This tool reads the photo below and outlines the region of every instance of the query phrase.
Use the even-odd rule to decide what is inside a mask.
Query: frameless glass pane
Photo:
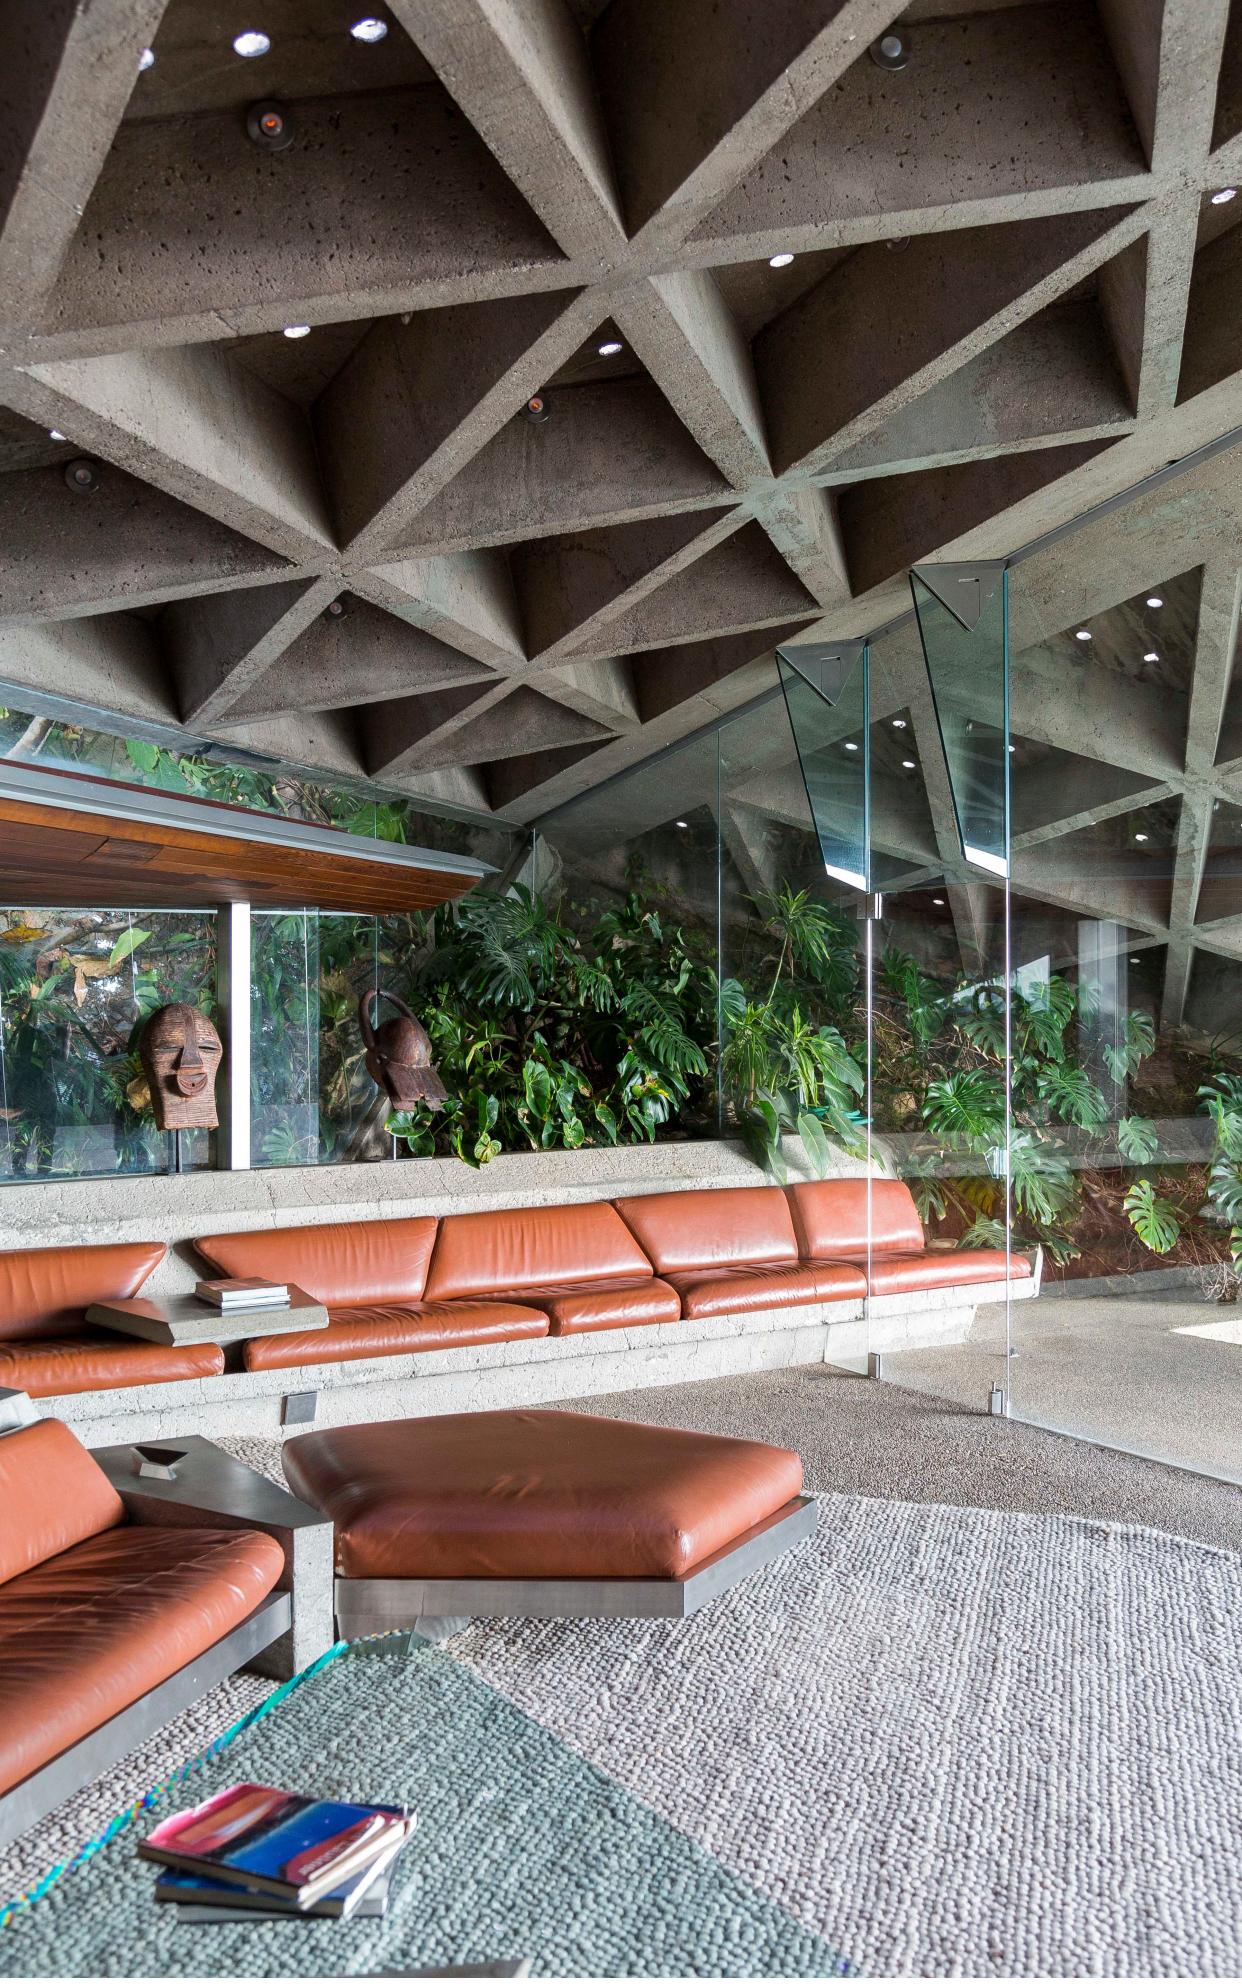
[[[1008,874],[1007,684],[1006,581],[1002,567],[952,565],[913,569],[911,579],[919,630],[948,774],[960,848],[966,863],[1002,878]]]
[[[785,645],[776,652],[784,697],[807,798],[827,878],[862,891],[869,890],[868,725],[868,674],[866,646],[860,643],[805,643]]]
[[[185,1171],[212,1165],[215,1134],[203,1129],[174,1134],[157,1131],[138,1051],[141,1030],[154,1009],[177,1001],[199,1006],[215,1020],[215,914],[203,912],[8,907],[0,912],[0,1181]]]
[[[1014,573],[1013,756],[1014,1143],[1018,1226],[1024,1221],[1022,1159],[1032,1149],[1042,1157],[1040,1227],[1046,1257],[1040,1302],[1013,1306],[1013,1412],[1059,1431],[1242,1482],[1242,1379],[1233,1234],[1242,1212],[1242,968],[1235,939],[1242,908],[1242,814],[1212,764],[1215,731],[1200,739],[1201,774],[1179,794],[1160,773],[1184,765],[1200,640],[1201,570],[1159,574],[1111,593],[1097,563],[1083,610],[1083,578],[1071,565],[1052,591],[1044,573],[1028,608],[1024,565]],[[1223,717],[1220,762],[1239,706],[1237,682],[1213,707]],[[1220,640],[1209,623],[1206,656]]]

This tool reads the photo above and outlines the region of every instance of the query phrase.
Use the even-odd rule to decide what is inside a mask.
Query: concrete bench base
[[[794,1307],[570,1336],[441,1350],[370,1361],[354,1361],[259,1373],[238,1372],[187,1382],[50,1398],[38,1402],[38,1412],[65,1420],[90,1445],[152,1439],[193,1430],[205,1435],[285,1435],[284,1401],[289,1396],[315,1394],[314,1427],[581,1399],[595,1395],[821,1362],[864,1367],[868,1353],[964,1343],[979,1305],[1005,1299],[1001,1282],[926,1293],[916,1305],[901,1297]],[[1037,1278],[1014,1285],[1014,1301],[1037,1295]]]

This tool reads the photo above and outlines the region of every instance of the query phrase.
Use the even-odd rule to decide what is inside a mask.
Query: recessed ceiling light
[[[1008,747],[1008,752],[1013,755],[1016,751],[1016,746],[1011,743]]]
[[[64,442],[67,436],[55,429],[49,430],[49,438],[55,442]]]
[[[66,464],[63,474],[67,487],[76,493],[83,494],[93,491],[98,486],[98,476],[96,466],[90,459],[80,458]]]
[[[914,770],[916,766],[916,762],[911,759],[903,759],[902,764],[903,768],[907,770]]]
[[[944,907],[945,903],[945,899],[941,897],[935,897],[932,901],[934,906],[939,907]]]
[[[1164,603],[1162,596],[1154,594],[1146,598],[1146,604],[1148,608],[1155,609],[1161,608]]]
[[[290,325],[283,328],[283,335],[290,339],[299,339],[308,335],[311,329],[310,325]]]
[[[907,721],[903,718],[898,717],[892,720],[892,727],[901,730],[907,728]]]
[[[1090,631],[1086,629],[1079,629],[1075,631],[1075,639],[1081,642],[1086,642],[1092,639]]]
[[[154,65],[155,59],[154,51],[149,47],[145,47],[140,56],[138,66],[140,73],[148,70]]]
[[[599,355],[606,358],[619,354],[623,349],[623,343],[618,340],[607,340],[599,345],[598,350]]]
[[[1158,652],[1150,651],[1144,654],[1143,661],[1150,663],[1158,662],[1160,658]]]
[[[1134,837],[1135,843],[1146,843],[1149,838],[1147,832],[1140,831],[1135,833]]]
[[[674,824],[680,829],[688,829],[689,823],[683,819],[678,819]]]
[[[247,59],[259,57],[267,53],[271,46],[270,36],[260,30],[246,30],[235,36],[232,43],[234,51],[238,56]]]
[[[354,23],[349,30],[351,37],[360,42],[367,44],[374,44],[385,38],[388,32],[387,23],[378,17],[363,17]]]
[[[1140,958],[1136,955],[1131,955],[1129,961],[1130,964],[1136,965],[1140,963]]]
[[[844,750],[851,752],[857,752],[859,748],[856,742],[852,741],[845,741]]]
[[[910,40],[898,31],[891,30],[871,44],[869,51],[872,59],[880,68],[895,72],[905,68],[910,58]]]
[[[774,269],[779,269],[789,266],[795,259],[793,252],[783,251],[772,255],[769,259],[769,266]]]
[[[1211,195],[1211,205],[1222,205],[1231,201],[1236,195],[1236,189],[1232,187],[1224,187]]]

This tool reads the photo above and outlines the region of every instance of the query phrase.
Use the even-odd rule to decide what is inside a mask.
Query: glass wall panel
[[[365,1069],[358,1005],[364,993],[385,989],[410,1002],[417,999],[419,965],[430,949],[430,923],[417,915],[380,917],[298,912],[254,915],[252,922],[252,1166],[275,1166],[349,1163],[391,1157],[394,1143],[385,1128],[390,1106]]]
[[[872,931],[871,1088],[875,1169],[906,1184],[918,1209],[931,1262],[920,1272],[937,1294],[920,1293],[915,1349],[907,1346],[909,1276],[884,1195],[874,1194],[869,1335],[887,1378],[981,1409],[1007,1381],[1006,1264],[1010,1233],[1007,1163],[1008,1026],[1006,928],[1007,807],[1004,582],[995,568],[941,568],[914,583],[916,618],[871,644],[870,830],[872,879],[881,914]],[[981,1249],[992,1251],[996,1274],[977,1291],[983,1303],[961,1293],[966,1264],[954,1269],[953,1255]]]
[[[198,1130],[175,1135],[156,1131],[138,1053],[140,1029],[155,1008],[178,1001],[199,1006],[215,1020],[215,917],[205,912],[78,910],[10,907],[0,911],[0,1179],[14,1182],[197,1169],[212,1164],[214,1133]]]
[[[1242,816],[1230,798],[1229,778],[1191,734],[1202,573],[1151,574],[1113,595],[1105,572],[1092,579],[1096,610],[1083,614],[1080,599],[1042,594],[1027,607],[1023,566],[1013,574],[1015,613],[1030,632],[1013,654],[1013,927],[1016,1157],[1033,1140],[1047,1153],[1044,1288],[1038,1303],[1014,1306],[1013,1412],[1060,1431],[1242,1481],[1237,1251],[1242,1243],[1242,965],[1236,936],[1242,907]],[[1195,723],[1208,725],[1206,700]]]

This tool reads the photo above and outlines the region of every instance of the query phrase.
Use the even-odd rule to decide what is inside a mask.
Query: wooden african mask
[[[150,1092],[156,1123],[159,1129],[213,1128],[219,1125],[214,1086],[223,1053],[220,1037],[208,1017],[190,1004],[176,1003],[157,1009],[149,1018],[141,1036],[139,1054]]]
[[[447,1092],[432,1062],[432,1048],[426,1032],[402,999],[384,990],[374,989],[363,995],[359,1005],[359,1021],[366,1052],[365,1061],[368,1072],[397,1109],[405,1109],[424,1101],[434,1106],[444,1102]],[[373,1002],[386,999],[398,1014],[374,1027],[372,1015]]]

